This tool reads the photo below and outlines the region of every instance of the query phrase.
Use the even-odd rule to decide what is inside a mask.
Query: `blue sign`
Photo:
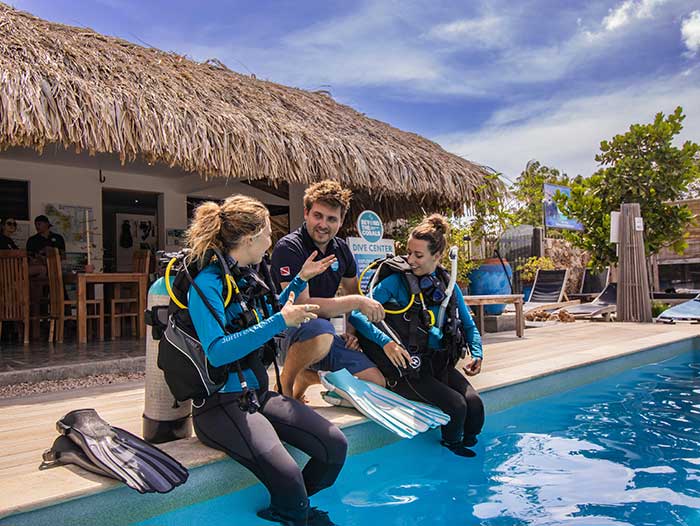
[[[370,210],[365,210],[359,214],[357,221],[357,227],[359,235],[368,243],[375,243],[382,239],[384,231],[382,222],[378,214]]]
[[[544,183],[544,204],[545,226],[548,228],[555,228],[571,230],[583,231],[583,225],[577,221],[562,214],[554,200],[555,193],[560,192],[568,197],[572,194],[569,187]]]

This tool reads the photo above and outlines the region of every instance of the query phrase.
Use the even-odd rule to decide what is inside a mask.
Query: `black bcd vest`
[[[428,308],[437,304],[423,294],[423,302],[419,295],[421,291],[418,277],[414,275],[404,256],[390,256],[380,259],[376,284],[392,274],[400,273],[403,283],[410,295],[416,295],[413,304],[406,312],[398,314],[386,313],[385,322],[394,333],[411,356],[410,368],[398,368],[390,361],[380,346],[358,334],[358,338],[364,351],[377,366],[390,383],[402,377],[416,377],[427,371],[435,373],[446,367],[455,365],[459,359],[465,356],[467,349],[465,333],[457,312],[456,296],[453,294],[448,303],[442,330],[443,334],[442,345],[444,352],[428,348],[429,329],[432,325]],[[449,273],[439,265],[436,273],[442,287],[446,288],[449,282]],[[386,310],[402,310],[406,306],[389,303],[385,305]],[[380,323],[375,325],[385,333],[385,328]]]

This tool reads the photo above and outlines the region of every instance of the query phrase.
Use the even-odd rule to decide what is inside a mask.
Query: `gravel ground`
[[[133,372],[135,373],[113,374],[103,374],[84,377],[59,380],[46,380],[35,383],[23,383],[4,386],[0,387],[0,399],[7,399],[39,394],[72,390],[105,385],[110,385],[144,380],[145,376],[145,372]]]

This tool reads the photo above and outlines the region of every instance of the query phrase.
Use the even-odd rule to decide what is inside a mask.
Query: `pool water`
[[[312,504],[328,511],[333,520],[342,526],[377,524],[403,526],[440,524],[504,526],[521,525],[700,525],[700,354],[689,353],[661,363],[635,369],[580,388],[529,402],[489,416],[474,459],[459,458],[438,445],[439,434],[434,432],[351,457],[335,485],[312,498]],[[260,484],[250,488],[156,517],[139,524],[182,526],[192,524],[251,526],[272,525],[256,517],[254,511],[269,504],[267,493]]]

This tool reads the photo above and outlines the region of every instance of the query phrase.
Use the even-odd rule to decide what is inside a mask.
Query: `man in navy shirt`
[[[278,286],[284,288],[300,270],[305,260],[315,252],[317,260],[334,254],[337,260],[323,273],[310,280],[309,285],[297,298],[296,303],[319,304],[318,318],[288,331],[287,340],[288,349],[279,387],[285,395],[301,399],[309,385],[319,382],[317,370],[335,371],[344,368],[357,377],[383,386],[385,382],[383,375],[370,359],[362,352],[355,336],[348,334],[337,335],[329,319],[358,309],[373,322],[381,321],[385,314],[381,304],[357,293],[357,267],[353,256],[344,240],[336,237],[348,208],[352,192],[342,188],[337,182],[326,180],[308,187],[304,195],[304,225],[281,239],[276,245],[272,254],[272,274]],[[345,295],[335,296],[340,286]]]
[[[53,247],[58,248],[63,259],[65,252],[65,242],[63,237],[59,234],[51,232],[52,225],[46,215],[38,215],[34,221],[37,233],[28,239],[26,245],[27,252],[32,256],[46,256],[46,247]]]

